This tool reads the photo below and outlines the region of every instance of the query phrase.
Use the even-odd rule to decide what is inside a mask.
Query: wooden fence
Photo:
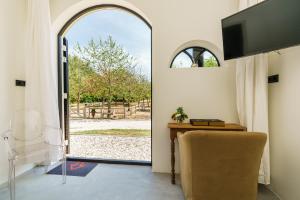
[[[129,107],[127,104],[127,106],[122,103],[112,103],[111,105],[110,114],[108,109],[107,104],[102,105],[102,103],[98,103],[80,104],[79,110],[76,106],[70,106],[70,117],[72,118],[93,119],[125,119],[129,116],[135,115],[138,111],[143,112],[149,112],[151,109],[151,103],[147,102],[149,103],[132,103]]]

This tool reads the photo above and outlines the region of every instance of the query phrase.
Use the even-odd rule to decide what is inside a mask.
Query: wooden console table
[[[169,123],[168,126],[169,130],[170,129],[171,149],[171,178],[172,184],[175,184],[175,140],[177,137],[177,133],[180,132],[184,133],[184,132],[196,130],[206,130],[225,131],[246,131],[247,129],[237,124],[224,124],[226,125],[222,127],[218,126],[194,126],[189,123],[184,123],[180,124],[176,123]]]

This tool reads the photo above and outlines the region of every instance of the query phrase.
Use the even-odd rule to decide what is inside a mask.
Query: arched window
[[[173,68],[181,68],[200,67],[219,67],[220,63],[216,56],[210,51],[208,49],[201,47],[189,47],[179,52],[175,57],[172,62],[170,67]]]

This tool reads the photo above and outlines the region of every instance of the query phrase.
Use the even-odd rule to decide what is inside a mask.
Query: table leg
[[[171,138],[170,136],[171,142],[171,180],[172,184],[175,184],[175,138],[174,133],[171,129]]]

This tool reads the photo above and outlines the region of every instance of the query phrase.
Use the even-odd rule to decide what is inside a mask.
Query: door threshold
[[[98,163],[111,164],[128,165],[146,166],[152,166],[152,163],[150,161],[146,161],[130,160],[124,160],[106,159],[92,158],[74,157],[69,157],[68,155],[67,160],[67,161],[71,161],[88,162]]]

